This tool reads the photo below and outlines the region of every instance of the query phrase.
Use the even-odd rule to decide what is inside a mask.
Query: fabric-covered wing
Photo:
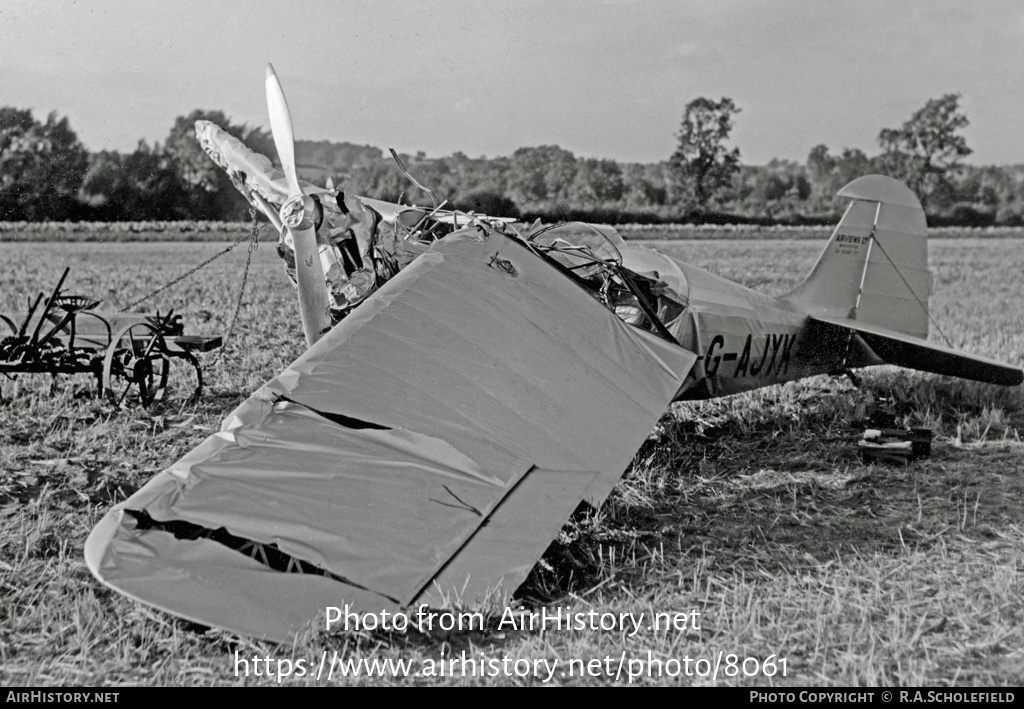
[[[490,594],[514,592],[580,500],[603,501],[671,399],[696,358],[692,353],[626,325],[565,276],[516,240],[478,226],[448,236],[389,282],[296,361],[226,417],[222,429],[113,510],[97,526],[86,543],[86,563],[101,581],[129,596],[198,622],[268,639],[287,640],[330,606],[348,605],[357,612],[392,611],[411,604],[478,603]]]

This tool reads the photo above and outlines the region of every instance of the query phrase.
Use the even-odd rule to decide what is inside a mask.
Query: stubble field
[[[207,630],[130,601],[95,582],[81,558],[84,538],[103,514],[218,428],[222,416],[304,350],[295,299],[271,243],[255,250],[239,316],[220,363],[206,369],[207,393],[194,405],[174,396],[151,410],[120,411],[94,397],[89,377],[23,376],[0,384],[0,682],[6,685],[82,685],[277,684],[277,677],[235,676],[235,658],[318,659],[325,650],[343,660],[407,660],[413,673],[442,657],[511,658],[512,676],[366,677],[333,676],[334,684],[540,684],[546,676],[515,675],[515,660],[560,660],[551,684],[626,683],[630,667],[643,672],[633,683],[789,685],[1021,685],[1024,681],[1024,399],[1021,387],[1007,389],[887,368],[865,372],[860,389],[846,380],[822,377],[715,401],[675,406],[667,412],[602,510],[579,513],[563,530],[514,600],[490,608],[486,632],[312,632],[288,648]],[[1024,239],[934,239],[930,245],[935,284],[931,313],[953,346],[1021,366],[1024,362]],[[27,297],[52,287],[64,266],[72,267],[65,291],[101,297],[115,311],[225,247],[215,243],[48,243],[0,243],[0,314],[23,314]],[[766,292],[780,294],[797,283],[815,262],[822,240],[650,242],[666,252]],[[226,334],[242,281],[246,244],[141,307],[183,313],[189,334]],[[861,463],[852,428],[881,396],[892,397],[901,423],[934,429],[933,457],[902,468]],[[594,630],[516,630],[499,625],[505,605],[531,609],[572,606],[574,613],[690,613],[686,628],[628,633]],[[573,660],[600,660],[600,672],[560,676]],[[774,654],[772,677],[750,670]],[[291,676],[285,684],[324,684],[326,680]],[[722,654],[718,677],[700,675]]]

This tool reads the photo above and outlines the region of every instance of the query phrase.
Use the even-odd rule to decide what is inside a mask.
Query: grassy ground
[[[303,350],[292,291],[271,246],[256,251],[242,308],[222,362],[207,369],[208,394],[195,406],[174,399],[151,411],[120,412],[95,399],[89,378],[20,377],[0,385],[0,594],[0,684],[270,684],[277,678],[235,676],[234,658],[317,659],[325,650],[343,660],[402,660],[421,672],[445,653],[511,661],[511,676],[378,678],[332,678],[336,684],[537,684],[547,673],[515,675],[515,660],[560,660],[552,684],[623,684],[639,661],[661,660],[661,676],[634,678],[648,684],[852,685],[1020,685],[1024,680],[1024,443],[1024,394],[1020,391],[886,369],[869,372],[859,390],[843,379],[817,378],[726,399],[674,407],[663,418],[604,507],[570,521],[518,594],[528,608],[572,606],[573,612],[688,613],[686,628],[641,632],[499,629],[503,603],[489,612],[487,633],[312,632],[293,647],[278,647],[203,629],[130,601],[95,582],[82,562],[83,539],[105,512],[216,429],[223,414]],[[955,347],[1023,365],[1024,241],[999,239],[932,241],[936,289],[931,312]],[[24,312],[26,297],[52,286],[64,265],[72,266],[67,291],[93,294],[117,309],[224,247],[216,244],[101,244],[1,243],[0,313]],[[770,293],[783,292],[811,268],[821,241],[693,242],[662,245],[670,253]],[[192,278],[158,296],[145,308],[182,312],[193,334],[225,334],[234,308],[246,255],[244,245]],[[905,468],[861,463],[850,424],[862,419],[880,395],[894,399],[901,422],[936,430],[933,456]],[[774,675],[730,676],[729,655],[777,662]],[[701,657],[713,663],[722,652],[718,678],[699,676]],[[582,678],[571,660],[596,661],[602,669]],[[323,684],[326,680],[292,676],[284,683]]]

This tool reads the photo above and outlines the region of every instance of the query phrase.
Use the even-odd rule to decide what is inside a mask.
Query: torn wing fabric
[[[237,632],[281,640],[298,631],[330,604],[372,613],[420,603],[479,603],[491,592],[512,593],[580,500],[603,501],[673,396],[695,360],[694,354],[622,323],[581,288],[518,241],[479,227],[448,236],[389,282],[296,361],[228,416],[220,430],[114,510],[92,532],[86,546],[87,565],[100,580],[132,597],[190,619]],[[257,543],[326,575],[277,571],[215,541],[225,536]]]

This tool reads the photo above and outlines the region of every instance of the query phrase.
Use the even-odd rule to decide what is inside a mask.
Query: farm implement
[[[63,294],[62,287],[70,269],[66,268],[48,299],[41,292],[29,306],[27,313],[19,326],[10,318],[0,313],[0,332],[5,326],[10,332],[0,335],[0,373],[10,378],[17,374],[48,373],[55,377],[59,374],[90,374],[95,377],[99,393],[119,407],[136,400],[145,407],[162,399],[168,388],[172,359],[190,369],[190,398],[198,397],[202,387],[202,373],[197,354],[219,348],[222,344],[222,337],[185,336],[181,316],[170,311],[166,314],[112,313],[95,311],[101,301],[85,296]]]

